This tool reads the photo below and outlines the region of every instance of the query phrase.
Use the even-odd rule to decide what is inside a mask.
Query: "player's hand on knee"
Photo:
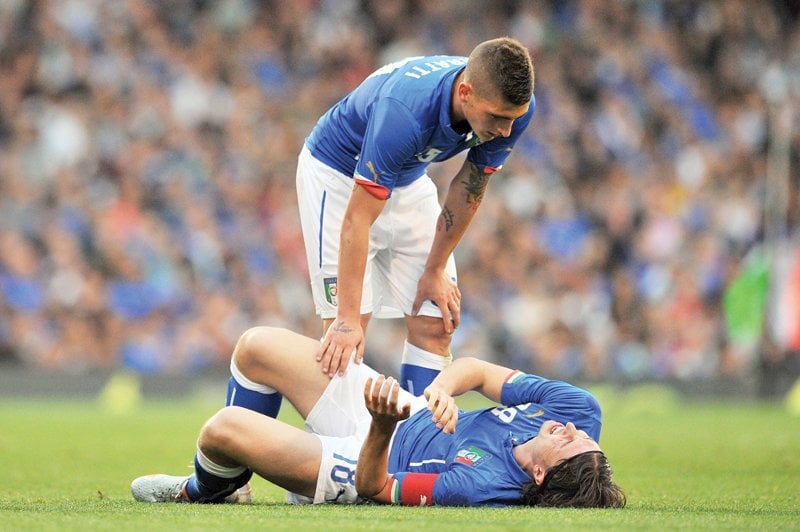
[[[354,354],[354,359],[356,364],[360,364],[363,360],[365,348],[365,341],[362,340],[356,347]]]
[[[412,306],[412,316],[416,316],[425,300],[431,301],[441,310],[444,333],[451,334],[460,324],[460,314],[461,294],[454,280],[444,271],[435,272],[426,270],[419,281],[416,296]]]
[[[358,364],[363,359],[364,343],[363,330],[359,324],[351,327],[344,322],[337,319],[330,326],[322,342],[316,358],[321,364],[322,371],[330,377],[338,373],[343,376],[351,359],[354,355]]]

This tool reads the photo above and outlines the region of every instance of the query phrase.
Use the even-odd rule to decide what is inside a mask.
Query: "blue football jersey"
[[[514,122],[510,136],[496,138],[483,144],[470,132],[462,134],[455,131],[451,122],[450,112],[454,82],[467,63],[467,58],[459,56],[430,56],[404,59],[378,69],[322,116],[306,140],[306,144],[314,157],[343,174],[364,180],[373,192],[377,189],[387,198],[395,187],[407,185],[423,175],[431,162],[446,160],[469,148],[468,160],[482,171],[490,173],[501,168],[515,143],[529,123],[534,112],[535,102],[532,95],[529,111]]]
[[[451,435],[445,434],[432,423],[430,411],[422,410],[398,427],[389,455],[388,471],[401,479],[405,473],[438,473],[432,492],[433,504],[459,506],[520,504],[522,486],[533,479],[517,464],[512,452],[513,447],[534,438],[545,421],[554,420],[562,423],[573,422],[578,429],[586,431],[589,436],[598,441],[601,427],[601,410],[596,400],[589,392],[564,382],[549,380],[535,375],[513,372],[503,385],[501,399],[504,406],[469,412],[461,412],[456,433]]]

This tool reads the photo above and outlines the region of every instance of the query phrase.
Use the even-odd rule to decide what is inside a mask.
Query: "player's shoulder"
[[[455,73],[464,67],[467,58],[456,56],[435,55],[412,58],[402,63],[393,74],[393,80],[384,86],[385,94],[408,104],[413,108],[438,107],[439,98],[445,94],[449,94],[450,80],[455,79]]]
[[[424,56],[408,57],[386,64],[370,75],[370,78],[389,76],[399,82],[408,82],[416,85],[420,82],[430,82],[435,83],[450,72],[465,67],[468,57],[447,55],[430,55]]]
[[[431,55],[412,58],[407,62],[404,75],[413,79],[417,79],[433,73],[455,69],[463,67],[467,64],[468,58],[464,56],[444,55]]]

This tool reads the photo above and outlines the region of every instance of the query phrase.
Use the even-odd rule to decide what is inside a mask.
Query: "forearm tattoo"
[[[473,213],[478,209],[487,188],[490,174],[485,174],[475,167],[471,166],[469,174],[466,178],[461,181],[464,186],[466,193],[466,200],[468,207]],[[454,226],[455,220],[455,213],[448,207],[444,206],[437,224],[437,229],[447,232]]]
[[[484,195],[488,184],[490,174],[486,174],[482,172],[474,166],[471,166],[469,174],[466,180],[462,181],[465,186],[467,194],[466,200],[472,210],[476,210],[482,201]]]
[[[441,221],[443,222],[445,231],[449,231],[452,227],[454,223],[454,215],[450,209],[445,206],[442,211],[441,216]]]

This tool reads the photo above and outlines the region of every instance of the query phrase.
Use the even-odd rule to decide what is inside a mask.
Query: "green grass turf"
[[[566,510],[518,508],[484,509],[329,506],[301,507],[285,505],[283,491],[261,479],[253,480],[254,504],[249,506],[214,506],[135,503],[129,493],[129,483],[134,477],[153,472],[188,475],[198,429],[224,396],[222,388],[179,402],[145,402],[120,413],[98,401],[0,401],[0,530],[229,530],[288,529],[348,530],[359,529],[402,530],[571,529],[686,529],[781,530],[800,529],[800,418],[788,415],[781,405],[746,402],[684,402],[662,388],[643,388],[622,392],[609,387],[595,390],[606,412],[601,442],[614,466],[616,479],[626,490],[630,502],[625,510]],[[291,408],[284,408],[280,417],[297,425],[299,419]],[[474,395],[459,402],[468,407],[480,404]]]

